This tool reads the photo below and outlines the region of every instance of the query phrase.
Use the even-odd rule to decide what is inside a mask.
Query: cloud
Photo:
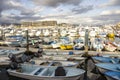
[[[72,9],[72,12],[78,14],[86,13],[87,12],[91,10],[93,10],[93,5],[88,5],[90,6],[78,6]]]
[[[23,4],[21,1],[22,0],[1,0],[0,3],[0,23],[6,22],[11,23],[11,22],[16,21],[18,23],[20,23],[20,21],[25,20],[36,20],[40,19],[40,15],[38,16],[33,16],[36,15],[42,10],[44,9],[39,6],[37,6],[30,8],[24,5]],[[15,10],[15,14],[14,12]]]
[[[120,0],[110,0],[109,2],[101,5],[99,6],[101,7],[114,6],[120,6]]]
[[[54,7],[56,7],[62,4],[67,5],[65,4],[70,5],[78,5],[84,0],[43,0],[45,1],[39,0],[30,0],[32,1],[36,4],[43,6]]]
[[[116,14],[120,14],[120,10],[114,10],[110,11],[109,10],[101,12],[100,16],[101,15],[109,15]]]
[[[32,15],[30,16],[37,14],[43,10],[45,9],[40,7],[41,6],[37,6],[32,8],[26,8],[25,6],[25,8],[21,10],[21,15],[27,15],[25,16]]]
[[[94,15],[93,20],[99,21],[99,23],[104,24],[110,24],[108,23],[112,24],[116,23],[120,21],[120,17],[119,19],[120,15],[120,10],[112,10],[110,11],[105,11],[101,12],[99,16],[95,16]]]
[[[4,10],[14,9],[18,9],[22,7],[22,6],[19,1],[15,0],[1,0],[0,3],[0,13]]]

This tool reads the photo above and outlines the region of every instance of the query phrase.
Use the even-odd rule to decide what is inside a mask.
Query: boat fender
[[[62,66],[58,66],[56,70],[55,71],[55,76],[66,76],[66,72],[64,68]]]

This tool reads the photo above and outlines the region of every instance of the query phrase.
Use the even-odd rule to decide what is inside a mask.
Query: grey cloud
[[[12,16],[14,17],[10,16],[8,18],[18,21],[16,22],[21,22],[22,20],[31,21],[35,21],[43,18],[41,17],[29,16],[21,16],[17,15],[19,16]]]
[[[74,5],[78,5],[84,0],[43,0],[45,1],[39,0],[30,0],[32,1],[36,4],[44,6],[55,7],[60,6],[58,5],[63,4],[66,5],[64,4]]]
[[[0,18],[1,16],[2,11],[7,10],[13,9],[17,9],[18,10],[23,8],[23,6],[21,5],[13,5],[12,2],[17,3],[15,4],[20,3],[20,0],[0,0]]]
[[[118,23],[120,20],[119,15],[120,17],[120,14],[113,14],[109,15],[105,15],[95,16],[94,15],[93,20],[101,22],[98,24],[111,24]]]
[[[80,14],[85,13],[91,10],[93,10],[93,5],[88,5],[90,6],[78,6],[72,9],[72,13],[73,12],[76,14]]]
[[[24,19],[29,20],[30,18],[30,20],[34,19],[32,20],[36,20],[40,17],[36,18],[38,17],[33,17],[33,16],[35,13],[34,9],[29,9],[22,5],[20,1],[22,0],[1,0],[0,3],[0,23],[8,22],[9,23],[14,21],[18,22],[22,20],[26,20]],[[21,12],[20,14],[16,15],[13,13],[9,14],[11,15],[5,16],[3,15],[5,14],[1,15],[1,14],[3,11],[8,10],[12,10],[13,9],[17,10]]]
[[[120,6],[120,0],[110,0],[109,2],[101,5],[102,7],[113,6]]]

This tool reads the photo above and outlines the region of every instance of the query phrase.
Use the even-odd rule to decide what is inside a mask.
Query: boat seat
[[[49,62],[51,63],[47,66],[50,66],[55,62]]]
[[[55,71],[54,71],[51,76],[52,77],[56,76],[55,75]]]
[[[29,74],[34,75],[40,68],[40,67],[36,69],[32,72]]]
[[[38,75],[38,76],[42,76],[49,68],[46,68],[42,70]]]
[[[55,75],[55,71],[54,71],[51,76],[52,77],[56,76]],[[68,70],[65,70],[67,76],[67,74]]]

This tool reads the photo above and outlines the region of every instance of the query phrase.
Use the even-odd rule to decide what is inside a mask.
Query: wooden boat
[[[60,49],[65,50],[67,49],[65,45],[60,45]]]
[[[49,66],[47,65],[52,66],[60,66],[73,67],[77,67],[79,65],[78,62],[64,61],[56,61],[48,60],[50,61],[46,60],[42,60],[34,59],[29,62],[31,63],[35,63],[36,65]]]
[[[107,80],[120,80],[120,72],[110,71],[108,71],[103,74],[106,76]]]
[[[108,63],[97,63],[99,64],[95,64],[98,68],[100,71],[101,72],[103,73],[107,71],[107,70],[112,71],[120,72],[120,64],[116,64]]]
[[[65,50],[73,50],[73,45],[67,44],[63,44],[65,45],[60,45],[60,49]]]
[[[25,37],[21,35],[15,35],[13,36],[7,36],[5,42],[6,45],[12,47],[10,46],[14,47],[12,46],[16,47],[21,46],[21,47],[25,47],[27,44]]]
[[[120,58],[119,60],[119,58],[115,58],[105,57],[100,56],[102,57],[91,57],[96,61],[94,62],[98,62],[99,64],[99,62],[110,63],[119,63]]]
[[[55,67],[47,66],[42,66],[34,65],[26,64],[22,64],[20,69],[18,71],[17,69],[15,70],[9,69],[7,70],[9,74],[10,75],[26,79],[33,80],[76,80],[80,78],[81,76],[82,78],[82,75],[86,72],[84,70],[71,67],[63,67],[66,73],[66,75],[62,76],[56,76],[55,74],[57,67],[53,66]]]
[[[108,44],[104,46],[106,47],[104,47],[106,51],[108,51],[112,52],[116,50],[117,49],[117,45],[116,47],[115,45],[111,43],[106,43]]]
[[[25,52],[25,50],[9,50],[1,49],[0,51],[0,55],[4,55],[8,56],[9,54],[13,54],[17,55]]]
[[[11,62],[8,57],[2,56],[0,56],[0,65],[9,65],[10,61]]]
[[[55,49],[44,49],[44,54],[49,55],[69,55],[70,52],[73,52],[74,55],[83,55],[84,53],[84,51],[74,50],[67,50]]]
[[[81,61],[86,59],[83,57],[80,56],[82,55],[63,55],[65,56],[61,55],[53,55],[55,56],[51,55],[43,55],[43,57],[41,59],[49,60],[62,61],[72,60]]]

